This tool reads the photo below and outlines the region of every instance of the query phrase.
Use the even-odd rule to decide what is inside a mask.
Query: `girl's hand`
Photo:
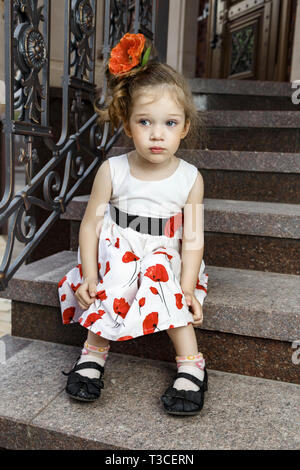
[[[75,295],[79,305],[82,309],[87,310],[91,304],[95,301],[96,297],[97,289],[97,285],[98,281],[96,280],[85,280],[82,285],[76,290]]]
[[[185,299],[189,308],[189,310],[192,310],[192,313],[194,317],[194,321],[193,324],[195,325],[199,325],[203,323],[203,313],[202,306],[197,299],[193,293],[184,293]]]

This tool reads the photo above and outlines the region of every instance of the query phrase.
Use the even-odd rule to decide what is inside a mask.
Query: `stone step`
[[[197,78],[188,80],[198,109],[201,110],[220,110],[222,109],[233,110],[293,110],[298,111],[300,108],[296,101],[293,104],[292,95],[296,92],[296,88],[292,88],[292,83],[268,81],[214,79]]]
[[[205,120],[207,126],[213,128],[244,128],[257,129],[255,128],[274,129],[298,129],[300,122],[300,116],[298,112],[292,111],[281,111],[249,110],[242,111],[238,110],[234,111],[228,110],[214,110],[210,111],[205,111],[201,112],[201,115]]]
[[[295,88],[292,88],[292,83],[288,82],[265,81],[259,80],[250,80],[220,79],[192,78],[188,80],[193,93],[202,93],[200,92],[210,93],[234,95],[259,96],[271,96],[278,97],[276,96],[288,97]]]
[[[293,111],[260,111],[252,110],[246,111],[215,110],[201,112],[207,132],[206,143],[206,148],[212,150],[235,150],[273,152],[299,152],[299,135],[300,113]],[[202,149],[204,144],[199,140],[199,147]]]
[[[178,152],[178,156],[198,167],[204,180],[206,198],[241,200],[267,202],[274,202],[300,204],[300,154],[291,153],[259,152],[227,151],[219,150],[185,150]]]
[[[299,276],[220,267],[206,265],[206,271],[209,276],[208,294],[203,307],[204,315],[203,325],[195,329],[199,343],[210,359],[213,368],[221,370],[284,380],[294,382],[300,381],[300,377],[291,361],[293,352],[292,343],[300,338],[300,303]],[[77,252],[63,251],[20,268],[11,280],[7,289],[0,293],[1,297],[12,299],[12,335],[67,344],[78,345],[82,344],[86,330],[78,324],[62,325],[57,288],[58,281],[73,267],[77,265]],[[157,359],[158,350],[162,360],[171,360],[172,352],[166,332],[156,333],[159,338],[160,346],[157,350],[152,348],[149,336],[138,338],[133,341],[113,342],[112,351]],[[274,358],[280,354],[281,368],[274,368]],[[236,348],[240,350],[236,356]],[[227,351],[226,358],[223,351]]]
[[[240,268],[244,269],[251,265],[251,269],[291,274],[300,274],[299,240],[300,236],[300,205],[291,204],[204,198],[205,257],[208,263],[213,265]],[[60,218],[71,221],[71,239],[70,250],[77,250],[80,224],[83,217],[89,196],[76,196],[69,203],[66,211]]]
[[[205,394],[204,406],[199,415],[180,417],[180,424],[174,426],[174,419],[179,419],[164,412],[160,397],[168,386],[172,385],[176,370],[174,359],[170,362],[140,358],[135,356],[110,353],[107,359],[103,380],[104,384],[100,398],[94,403],[83,403],[71,399],[65,392],[66,378],[61,374],[61,370],[70,371],[80,352],[78,347],[12,337],[8,335],[1,339],[6,348],[7,354],[5,363],[0,364],[0,397],[0,447],[6,449],[31,450],[126,450],[151,450],[254,449],[299,449],[299,433],[299,385],[221,372],[208,367],[208,390]]]

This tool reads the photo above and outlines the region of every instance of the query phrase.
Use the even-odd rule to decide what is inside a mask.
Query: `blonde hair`
[[[199,114],[195,105],[192,93],[186,78],[169,65],[150,59],[146,65],[138,68],[136,67],[121,76],[113,76],[109,73],[108,64],[106,64],[105,72],[107,77],[108,88],[110,92],[103,109],[99,108],[95,103],[95,109],[99,115],[98,122],[100,124],[104,121],[111,121],[113,127],[116,129],[123,123],[128,123],[131,115],[133,104],[133,100],[137,93],[148,87],[168,86],[178,104],[184,109],[185,117],[185,122],[190,121],[190,128],[187,136],[183,139],[189,148],[196,142],[202,146],[206,139],[206,131],[203,118]]]

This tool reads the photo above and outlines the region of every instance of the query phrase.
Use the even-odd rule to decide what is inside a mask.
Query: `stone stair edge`
[[[252,128],[291,129],[297,130],[300,126],[300,116],[298,111],[291,111],[285,110],[281,111],[275,110],[270,111],[260,110],[199,110],[198,112],[203,119],[204,125],[208,128],[226,128],[231,129],[248,128]]]
[[[18,420],[5,416],[0,416],[0,428],[5,430],[5,436],[0,437],[1,450],[80,450],[78,449],[86,450],[125,451],[130,450],[127,448],[108,444],[105,442],[97,442],[93,439],[87,439],[68,432],[65,434],[61,431],[54,431],[46,425],[42,426],[36,424],[30,420]],[[45,408],[46,409],[52,403],[48,403]],[[61,390],[60,395],[66,393]],[[17,441],[15,441],[17,435]]]
[[[209,286],[208,295],[204,305],[204,322],[202,328],[206,330],[230,333],[244,336],[259,337],[284,341],[293,341],[300,336],[300,299],[296,295],[291,298],[289,292],[297,292],[297,286],[299,282],[299,276],[276,273],[221,267],[206,265],[206,271],[209,276]],[[64,251],[22,267],[11,280],[8,287],[5,291],[0,291],[0,297],[7,298],[17,301],[54,307],[59,307],[57,283],[69,270],[77,265],[77,252]],[[258,285],[255,302],[253,298],[253,289],[254,285]],[[280,288],[280,298],[276,298]]]
[[[265,97],[269,96],[278,97],[290,97],[297,88],[292,88],[292,82],[283,82],[254,80],[238,80],[218,79],[212,78],[208,79],[202,78],[190,78],[188,81],[193,94],[210,94],[210,93],[223,95],[228,94],[251,96],[260,96]]]

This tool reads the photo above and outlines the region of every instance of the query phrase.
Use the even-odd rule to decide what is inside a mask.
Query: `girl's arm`
[[[194,293],[196,286],[204,251],[204,207],[203,203],[204,189],[204,184],[202,176],[199,171],[195,182],[190,192],[184,208],[184,220],[182,244],[182,255],[181,278],[181,287],[184,293]]]
[[[105,210],[110,199],[112,190],[109,162],[107,160],[102,163],[98,170],[94,180],[90,197],[80,226],[79,237],[80,254],[82,265],[83,279],[98,280],[98,245],[101,227]]]

